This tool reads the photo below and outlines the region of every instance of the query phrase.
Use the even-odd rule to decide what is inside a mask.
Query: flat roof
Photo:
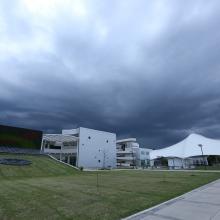
[[[132,142],[136,142],[136,138],[129,138],[125,139],[117,140],[116,143],[121,143]]]
[[[79,138],[72,135],[55,134],[54,134],[44,134],[43,136],[43,140],[57,142],[68,142],[77,141]]]

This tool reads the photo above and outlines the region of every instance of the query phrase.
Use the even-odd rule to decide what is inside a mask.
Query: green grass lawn
[[[220,165],[218,164],[211,166],[197,166],[193,169],[196,170],[219,170],[220,172]]]
[[[4,165],[0,165],[0,219],[23,219],[70,219],[79,220],[92,219],[119,219],[157,204],[177,196],[216,179],[220,178],[220,173],[173,172],[134,171],[104,171],[98,172],[99,186],[97,189],[97,172],[81,172],[59,163],[45,156],[24,156],[10,155],[10,158],[19,157],[23,159],[28,159],[32,161],[32,165],[29,166],[19,167]],[[8,155],[0,154],[0,157],[8,157]]]

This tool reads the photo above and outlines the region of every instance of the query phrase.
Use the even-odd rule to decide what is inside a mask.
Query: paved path
[[[170,170],[154,169],[113,169],[109,170],[101,169],[103,170],[95,169],[84,169],[84,171],[89,171],[93,172],[100,171],[100,172],[113,171],[117,172],[118,171],[135,171],[152,172],[198,172],[205,173],[203,172],[214,173],[219,173],[220,171],[220,170],[194,170],[184,169],[174,170]]]
[[[211,183],[171,200],[146,210],[124,219],[129,220],[220,220],[220,180]]]

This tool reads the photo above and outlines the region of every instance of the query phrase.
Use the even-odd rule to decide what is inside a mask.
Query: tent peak
[[[204,137],[204,136],[200,134],[194,133],[190,133],[192,134],[189,134],[187,138],[201,137],[205,138]]]

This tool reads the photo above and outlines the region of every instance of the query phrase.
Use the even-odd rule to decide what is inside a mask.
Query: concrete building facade
[[[73,165],[79,167],[95,169],[108,168],[116,168],[116,134],[108,132],[101,131],[80,127],[81,128],[74,129],[62,130],[62,134],[48,134],[44,135],[41,148],[44,152],[49,154],[65,162]]]
[[[77,161],[76,163],[78,167],[93,168],[115,168],[116,166],[116,134],[108,132],[100,131],[81,127],[76,129],[62,130],[62,134],[64,135],[68,135],[75,136],[79,138],[79,141],[77,151]]]
[[[140,148],[138,143],[137,142],[136,138],[126,138],[128,139],[117,140],[117,163],[117,167],[122,168],[132,168],[145,167],[149,165],[150,165],[150,153],[151,149],[144,148]]]
[[[145,148],[139,148],[137,154],[137,163],[138,167],[140,167],[144,168],[150,166],[150,153],[152,150],[153,149]]]
[[[41,146],[41,150],[45,153],[50,155],[62,161],[72,165],[75,166],[77,166],[76,162],[77,160],[77,151],[79,143],[79,138],[74,136],[58,134],[44,134],[43,137]]]
[[[139,147],[139,145],[136,141],[136,138],[129,138],[127,139],[117,140],[116,144],[117,152],[117,167],[122,168],[132,168],[136,167],[136,152]]]

